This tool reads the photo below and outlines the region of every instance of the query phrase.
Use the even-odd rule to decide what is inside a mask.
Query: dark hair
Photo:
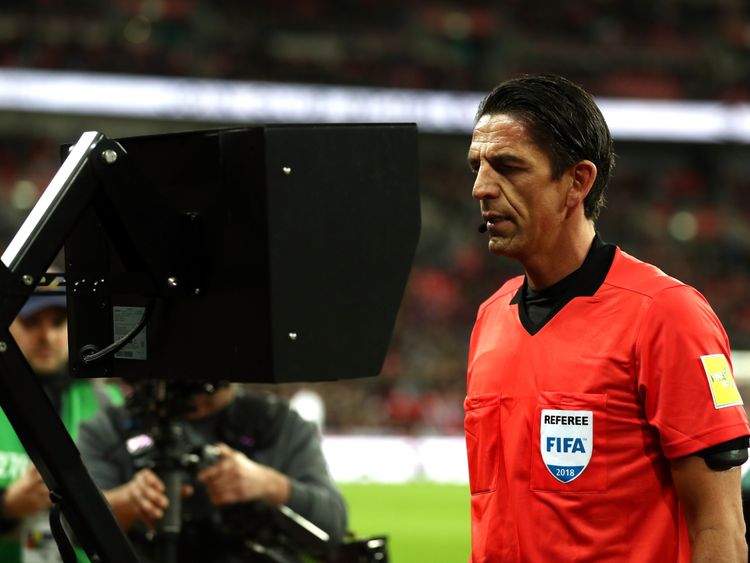
[[[560,76],[545,74],[527,76],[511,79],[500,84],[482,100],[477,111],[476,120],[485,115],[508,114],[524,123],[532,141],[548,155],[551,162],[553,177],[558,178],[572,165],[584,159],[592,161],[597,166],[597,178],[584,202],[584,210],[587,218],[596,220],[605,203],[605,190],[615,162],[615,157],[610,132],[602,114],[590,94],[577,85]]]

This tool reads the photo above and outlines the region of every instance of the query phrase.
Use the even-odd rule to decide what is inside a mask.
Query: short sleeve
[[[664,289],[655,294],[643,318],[636,344],[636,364],[639,392],[642,397],[645,417],[658,431],[665,456],[671,459],[688,455],[725,441],[750,434],[746,415],[732,374],[729,342],[721,323],[703,296],[690,286],[681,285]]]

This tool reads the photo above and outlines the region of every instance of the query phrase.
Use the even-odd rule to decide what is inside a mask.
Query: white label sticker
[[[131,332],[138,324],[141,320],[145,311],[145,307],[135,307],[115,306],[113,309],[113,326],[114,340],[117,341]],[[146,335],[146,325],[142,330],[125,346],[115,353],[115,358],[126,359],[143,360],[147,360]]]

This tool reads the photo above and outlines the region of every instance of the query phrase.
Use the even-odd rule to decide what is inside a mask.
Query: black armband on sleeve
[[[705,449],[700,451],[695,454],[703,458],[707,466],[711,469],[717,471],[727,470],[744,464],[748,459],[748,454],[749,436],[743,436]]]

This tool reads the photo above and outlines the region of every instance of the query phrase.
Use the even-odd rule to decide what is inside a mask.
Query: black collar
[[[561,280],[551,286],[540,291],[535,291],[528,287],[527,278],[512,299],[510,304],[518,304],[519,316],[520,321],[529,334],[534,335],[548,322],[570,301],[576,297],[594,295],[606,278],[614,258],[616,246],[602,241],[601,237],[596,233],[589,251],[581,266],[576,270]]]

